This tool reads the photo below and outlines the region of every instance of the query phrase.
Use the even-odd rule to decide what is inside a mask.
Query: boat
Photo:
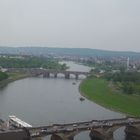
[[[77,83],[74,82],[71,84],[75,85]]]
[[[84,101],[86,99],[82,97],[79,98],[80,101]]]

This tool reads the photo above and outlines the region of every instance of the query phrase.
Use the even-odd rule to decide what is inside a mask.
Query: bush
[[[1,72],[0,70],[0,81],[4,80],[8,78],[8,74],[4,72]]]

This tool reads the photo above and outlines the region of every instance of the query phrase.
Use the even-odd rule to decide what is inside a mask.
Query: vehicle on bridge
[[[123,126],[126,126],[125,131],[126,134],[132,134],[135,136],[136,136],[140,137],[140,118],[123,118],[117,119],[99,120],[94,120],[90,121],[65,124],[54,124],[49,126],[45,126],[33,127],[29,124],[19,119],[15,116],[9,116],[9,125],[10,125],[14,126],[14,128],[19,128],[16,130],[20,130],[20,127],[22,131],[26,131],[28,135],[32,138],[42,137],[50,135],[56,135],[61,136],[62,140],[65,140],[66,137],[73,137],[77,134],[83,131],[90,131],[90,136],[94,138],[95,137],[96,137],[103,140],[108,138],[109,137],[112,139],[114,131]],[[12,130],[9,131],[15,131],[16,129]],[[9,134],[8,132],[7,134]],[[99,135],[96,135],[97,134]]]

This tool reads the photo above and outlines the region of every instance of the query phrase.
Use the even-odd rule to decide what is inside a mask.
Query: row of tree
[[[68,67],[64,64],[59,64],[58,61],[50,58],[38,57],[22,58],[18,59],[20,58],[13,58],[5,57],[1,57],[0,60],[0,66],[4,68],[39,68],[54,69],[63,69],[63,70],[67,68]]]
[[[140,73],[138,72],[120,72],[118,73],[110,74],[106,75],[107,80],[109,80],[113,82],[116,86],[117,88],[122,89],[124,93],[131,94],[139,94],[140,96]]]

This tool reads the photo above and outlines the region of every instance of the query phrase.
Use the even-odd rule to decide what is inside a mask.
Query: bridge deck
[[[7,71],[10,72],[15,72],[19,71],[28,72],[39,72],[43,73],[44,72],[57,73],[65,73],[78,74],[89,74],[89,72],[77,71],[72,71],[66,70],[68,71],[60,70],[46,69],[32,68],[7,68]]]
[[[82,122],[66,124],[55,124],[50,126],[46,126],[31,128],[29,128],[30,132],[34,135],[32,136],[42,135],[40,136],[45,135],[50,135],[56,133],[62,133],[78,131],[82,131],[94,129],[107,127],[110,128],[108,127],[121,126],[119,127],[124,126],[138,124],[140,124],[140,118],[121,118],[123,119],[119,119],[103,120],[95,120],[87,122]],[[38,132],[36,133],[37,135],[34,134],[34,132]]]

